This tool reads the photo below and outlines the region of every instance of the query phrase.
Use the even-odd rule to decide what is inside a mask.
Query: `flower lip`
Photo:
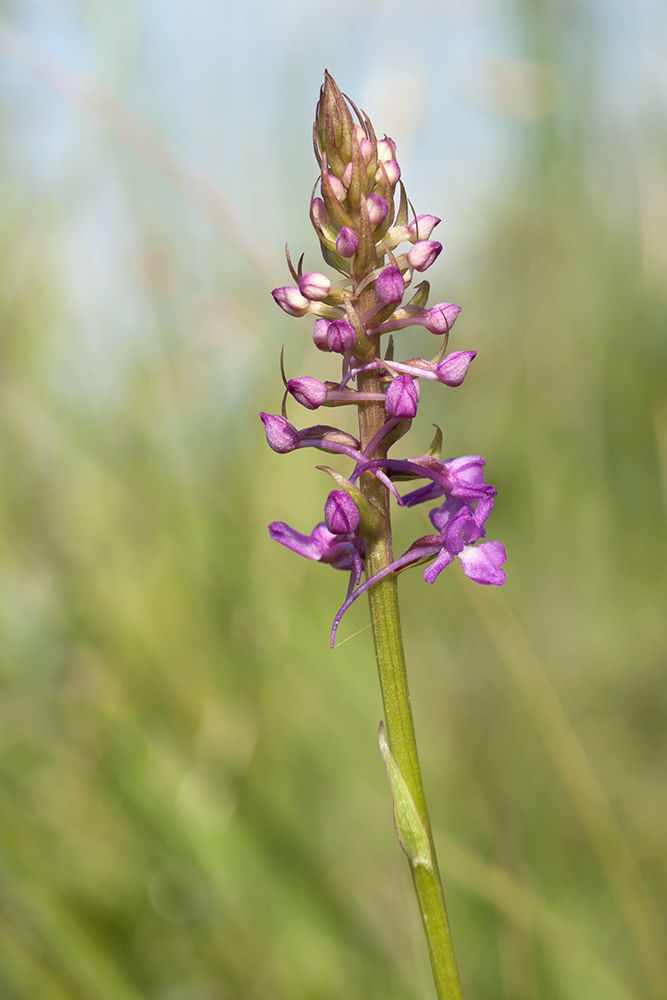
[[[337,569],[348,570],[361,569],[360,556],[353,545],[329,531],[324,523],[318,523],[310,535],[301,534],[284,522],[274,522],[269,525],[269,531],[271,538],[300,555],[311,560],[327,563]]]

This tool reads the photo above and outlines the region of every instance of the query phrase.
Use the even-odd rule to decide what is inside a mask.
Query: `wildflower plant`
[[[291,316],[314,318],[313,341],[318,350],[341,355],[341,377],[337,383],[310,376],[287,378],[282,357],[281,367],[285,389],[281,415],[261,413],[269,446],[280,454],[307,447],[347,457],[353,465],[347,476],[328,466],[320,466],[336,484],[324,503],[324,520],[306,535],[279,521],[269,525],[271,537],[296,553],[350,573],[347,594],[332,624],[331,647],[342,617],[356,599],[367,593],[384,709],[378,737],[393,797],[396,831],[409,862],[423,920],[438,998],[462,998],[418,760],[401,632],[396,577],[410,567],[423,566],[424,581],[432,584],[456,556],[466,577],[481,584],[503,585],[506,551],[500,542],[483,540],[497,491],[484,479],[484,459],[478,455],[441,460],[442,433],[439,428],[423,455],[395,458],[389,452],[409,430],[418,410],[421,380],[435,381],[450,389],[462,385],[476,351],[447,351],[450,335],[461,309],[450,301],[428,306],[429,283],[420,276],[437,260],[443,245],[430,237],[440,221],[435,215],[415,215],[404,188],[393,139],[377,137],[369,118],[341,93],[332,77],[326,72],[314,123],[314,151],[321,171],[310,200],[310,214],[326,265],[343,276],[334,280],[324,273],[303,270],[303,255],[295,268],[287,251],[287,261],[294,284],[272,290],[276,303]],[[418,537],[402,556],[393,554],[390,509],[392,499],[402,509],[435,502],[429,514],[434,532]],[[357,406],[359,437],[328,424],[317,424],[299,429],[287,419],[286,402],[289,397],[307,410]],[[411,326],[423,326],[439,340],[434,358],[395,359],[394,336]],[[401,494],[396,483],[423,483]]]

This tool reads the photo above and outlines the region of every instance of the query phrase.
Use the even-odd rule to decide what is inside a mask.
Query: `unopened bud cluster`
[[[394,141],[386,136],[378,140],[368,117],[343,96],[327,72],[318,103],[313,135],[320,175],[311,196],[310,217],[317,234],[325,263],[342,276],[335,281],[320,271],[303,272],[303,256],[296,267],[286,255],[294,284],[273,290],[274,301],[289,315],[314,317],[313,340],[317,349],[343,356],[340,382],[324,382],[310,376],[284,379],[287,395],[310,411],[325,406],[384,404],[385,424],[369,443],[324,424],[298,430],[287,420],[284,399],[282,416],[262,414],[269,446],[282,453],[309,446],[346,455],[356,463],[349,479],[328,469],[340,487],[328,496],[324,521],[307,537],[278,521],[270,526],[272,537],[303,555],[351,571],[348,597],[335,621],[334,631],[345,609],[380,578],[418,563],[431,562],[423,574],[429,583],[457,555],[468,577],[484,584],[503,584],[505,551],[500,542],[483,542],[485,521],[492,508],[495,489],[484,482],[481,456],[439,461],[440,431],[427,454],[411,459],[389,459],[387,448],[405,434],[417,412],[422,378],[452,387],[461,385],[476,351],[446,352],[449,336],[461,307],[445,301],[428,307],[429,283],[422,279],[413,286],[414,274],[426,271],[442,252],[442,244],[430,238],[440,219],[431,215],[414,216],[401,177]],[[435,498],[442,504],[429,514],[438,534],[418,539],[405,554],[361,584],[366,542],[382,527],[379,514],[356,483],[364,471],[372,474],[406,507]],[[383,355],[382,336],[419,325],[443,339],[435,358],[394,361],[393,335]],[[401,497],[392,480],[392,473],[404,479],[426,478],[430,484]],[[362,391],[354,386],[368,371],[378,371],[377,392]]]

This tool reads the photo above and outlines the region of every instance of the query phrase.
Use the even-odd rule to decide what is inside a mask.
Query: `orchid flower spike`
[[[349,593],[334,625],[358,596],[389,575],[427,560],[424,579],[431,583],[456,556],[468,577],[482,584],[503,584],[505,551],[500,543],[481,541],[497,491],[484,480],[484,459],[477,454],[442,461],[432,449],[414,458],[395,457],[390,451],[417,418],[422,382],[453,388],[462,385],[476,352],[465,348],[446,354],[448,340],[460,313],[460,306],[448,301],[429,306],[429,282],[422,280],[409,291],[414,275],[425,272],[442,256],[443,244],[431,237],[441,219],[431,214],[415,215],[402,182],[395,141],[386,136],[378,139],[369,118],[344,96],[327,72],[316,111],[313,136],[319,174],[310,201],[310,217],[329,273],[317,267],[303,268],[303,255],[295,267],[286,255],[293,283],[273,290],[275,303],[291,317],[314,317],[313,342],[319,351],[342,358],[338,382],[308,375],[287,379],[282,368],[285,387],[282,415],[262,414],[268,445],[280,455],[309,446],[353,460],[345,488],[330,493],[325,506],[325,521],[305,536],[279,521],[270,526],[271,537],[299,555],[351,572]],[[373,480],[385,491],[384,507],[372,521],[389,529],[389,499],[392,495],[403,509],[434,501],[439,505],[429,513],[437,535],[421,537],[397,560],[391,561],[362,584],[367,540],[357,503]],[[309,410],[346,405],[359,407],[360,438],[326,424],[298,429],[288,418],[284,406],[289,398]],[[435,359],[394,357],[393,334],[420,325],[440,339],[441,347]],[[421,481],[401,496],[396,480]]]

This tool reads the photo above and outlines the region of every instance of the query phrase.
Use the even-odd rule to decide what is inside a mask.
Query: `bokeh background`
[[[310,322],[291,320],[274,307],[269,290],[288,281],[281,246],[319,266],[306,209],[316,174],[309,133],[324,67],[397,143],[404,179],[417,211],[440,215],[443,253],[431,274],[435,300],[462,304],[451,346],[480,352],[460,390],[425,385],[420,421],[404,444],[406,455],[424,450],[434,420],[444,428],[446,456],[482,452],[499,497],[488,531],[508,547],[508,581],[502,592],[473,585],[454,566],[429,588],[417,572],[402,576],[400,588],[418,734],[457,950],[468,1000],[657,1000],[667,995],[665,932],[667,796],[666,604],[667,390],[667,8],[657,0],[388,0],[290,1],[5,0],[0,17],[1,175],[0,383],[2,714],[0,733],[0,996],[5,1000],[377,1000],[432,997],[430,975],[406,864],[394,837],[388,790],[376,742],[381,706],[363,601],[346,617],[335,652],[328,651],[329,625],[347,584],[343,576],[272,545],[265,525],[282,519],[307,532],[320,519],[328,485],[311,452],[279,457],[268,450],[256,412],[280,407],[279,351],[284,342],[289,373],[332,377],[328,359],[312,350]],[[396,516],[398,547],[427,530],[420,509]],[[406,357],[431,350],[428,334],[401,334]]]

